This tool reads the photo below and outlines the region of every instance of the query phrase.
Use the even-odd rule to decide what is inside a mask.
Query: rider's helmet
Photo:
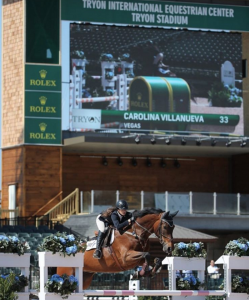
[[[128,210],[128,205],[126,201],[121,199],[122,200],[118,200],[116,203],[116,208],[120,209],[124,209]]]

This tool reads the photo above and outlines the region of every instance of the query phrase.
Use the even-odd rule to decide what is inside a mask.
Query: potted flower
[[[176,278],[176,286],[177,290],[198,290],[200,288],[201,284],[200,280],[193,275],[190,275],[183,278]]]
[[[24,290],[25,286],[28,286],[28,278],[23,275],[16,275],[13,273],[11,273],[7,275],[0,275],[0,300],[7,300],[5,299],[12,300],[16,300],[18,297],[18,292],[22,292]]]
[[[225,247],[224,255],[235,256],[241,257],[242,256],[249,256],[249,241],[246,239],[242,237],[241,238],[229,242]]]
[[[31,254],[26,252],[30,249],[28,242],[21,242],[17,237],[13,236],[6,236],[0,235],[0,266],[7,268],[12,267],[21,269],[23,275],[29,277],[30,259]],[[7,277],[1,278],[0,287],[0,294],[1,294],[3,286],[5,286],[5,292],[10,290],[10,298],[14,300],[15,295],[13,293],[19,289],[13,290],[12,283],[12,274]],[[21,293],[17,296],[22,300],[29,298],[28,287],[26,285],[24,293]],[[20,280],[19,283],[22,282],[22,277],[19,277]],[[17,277],[13,279],[17,281]],[[18,257],[22,255],[22,258]],[[0,299],[1,300],[1,295]]]
[[[207,253],[202,242],[186,243],[181,242],[175,244],[172,252],[172,256],[164,258],[163,264],[167,264],[170,276],[169,277],[169,283],[170,289],[176,289],[177,285],[176,279],[182,287],[188,284],[183,280],[179,281],[176,275],[178,270],[193,270],[197,271],[198,281],[195,285],[199,287],[199,281],[204,281],[205,264],[205,260]],[[191,281],[188,281],[191,285]],[[195,282],[193,279],[192,283]]]
[[[67,276],[69,275],[64,274],[61,276],[60,276],[56,274],[52,275],[50,279],[46,282],[45,287],[46,288],[48,292],[53,293],[59,294],[63,299],[67,299],[69,295],[70,295],[75,292],[76,289],[78,285],[78,280],[73,275]]]
[[[51,293],[56,293],[66,298],[70,294],[75,291],[76,287],[77,287],[76,282],[79,282],[79,286],[76,293],[68,297],[77,299],[83,295],[79,292],[83,291],[82,290],[83,258],[86,244],[82,244],[81,239],[71,234],[57,232],[56,234],[51,234],[50,236],[46,237],[38,248],[39,252],[40,281],[40,285],[39,300],[45,300],[56,299],[55,295]],[[48,280],[48,267],[64,267],[69,266],[75,269],[75,274],[78,274],[77,281],[72,277],[62,276],[61,279],[56,274]],[[60,289],[59,287],[62,285]],[[60,296],[56,296],[59,298]]]
[[[101,63],[102,61],[113,62],[114,60],[113,55],[112,54],[104,53],[102,55],[101,53],[100,59]]]
[[[81,50],[76,50],[72,52],[72,56],[76,58],[79,58],[84,59],[85,57],[85,53]]]
[[[211,88],[208,92],[208,99],[210,103],[212,106],[221,107],[240,107],[243,101],[242,97],[240,96],[241,92],[241,90],[231,85],[225,85],[221,82],[217,82],[213,84]]]
[[[129,78],[134,78],[135,76],[133,72],[131,71],[133,70],[127,69],[125,72],[125,73],[128,79]]]
[[[231,288],[233,293],[245,293],[249,295],[249,278],[246,276],[233,275],[232,277],[232,281]],[[224,289],[224,281],[219,287],[220,289]]]
[[[58,253],[65,256],[71,256],[71,255],[75,256],[76,253],[85,251],[86,245],[82,245],[82,242],[80,238],[76,237],[72,234],[63,233],[57,232],[56,234],[52,234],[49,236],[43,239],[43,242],[38,246],[38,250],[42,252],[52,252],[53,254]]]
[[[234,274],[233,275],[232,270],[247,270],[249,263],[249,243],[247,239],[241,237],[236,240],[230,241],[226,246],[223,254],[216,262],[216,264],[222,264],[226,265],[226,276],[224,279],[226,286],[226,291],[228,295],[230,300],[247,299],[248,297],[247,293],[249,286],[249,282],[248,277]],[[237,274],[242,271],[236,271]],[[221,287],[225,287],[222,284]]]
[[[187,243],[179,242],[181,243],[177,243],[174,245],[174,249],[172,253],[172,256],[177,257],[183,257],[192,258],[197,257],[202,258],[206,258],[207,254],[206,250],[204,249],[204,245],[202,242],[196,243],[198,242],[191,243],[185,244]]]
[[[30,249],[29,244],[26,242],[22,242],[15,236],[9,236],[0,235],[0,252],[3,253],[11,253],[20,255],[24,255],[25,252],[29,249]]]
[[[129,53],[123,53],[120,57],[119,59],[120,61],[132,63],[133,60],[132,59]]]
[[[114,74],[112,70],[113,69],[105,69],[105,79],[110,80],[112,80],[114,76]]]

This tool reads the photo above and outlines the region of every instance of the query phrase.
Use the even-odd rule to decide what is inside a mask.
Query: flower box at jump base
[[[53,254],[52,252],[38,252],[39,257],[40,277],[40,285],[39,300],[60,300],[63,298],[59,295],[54,293],[49,293],[45,287],[48,280],[48,267],[59,267],[57,266],[66,267],[75,267],[75,276],[78,282],[78,286],[75,292],[68,296],[68,300],[82,300],[83,298],[82,286],[83,278],[83,263],[84,253],[77,253],[73,256],[64,256],[63,254],[57,253]]]
[[[30,253],[26,253],[20,256],[18,254],[14,253],[0,253],[0,267],[3,268],[20,268],[21,270],[21,275],[25,276],[25,277],[29,278],[30,266]],[[29,290],[27,285],[22,292],[15,293],[18,295],[18,300],[29,300],[29,294],[30,296]]]
[[[226,273],[226,276],[224,276],[224,287],[228,296],[229,300],[240,300],[244,299],[245,300],[249,298],[249,295],[246,293],[238,293],[232,292],[232,283],[231,285],[232,279],[232,270],[248,270],[249,268],[249,256],[243,256],[239,257],[237,256],[233,256],[223,255],[214,263],[219,264],[223,264],[224,272],[225,275]]]

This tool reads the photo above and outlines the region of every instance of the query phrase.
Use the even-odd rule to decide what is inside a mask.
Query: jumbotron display
[[[113,132],[111,133],[133,132],[156,133],[184,132],[204,134],[209,133],[240,135],[244,135],[242,76],[242,43],[241,34],[235,33],[164,29],[144,27],[99,25],[70,23],[70,65],[69,70],[70,74],[69,101],[69,131]]]

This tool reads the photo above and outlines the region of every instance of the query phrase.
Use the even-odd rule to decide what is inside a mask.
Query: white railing
[[[178,193],[170,192],[166,191],[162,193],[146,192],[142,191],[138,192],[108,191],[103,191],[93,190],[87,194],[92,195],[86,199],[82,198],[80,211],[86,213],[96,213],[100,212],[106,208],[114,205],[118,199],[125,199],[129,205],[129,209],[142,209],[146,207],[151,207],[160,208],[166,211],[170,211],[179,210],[181,215],[206,214],[214,215],[218,214],[237,215],[249,215],[249,195],[237,193],[238,194],[206,193],[198,193],[194,192]]]

